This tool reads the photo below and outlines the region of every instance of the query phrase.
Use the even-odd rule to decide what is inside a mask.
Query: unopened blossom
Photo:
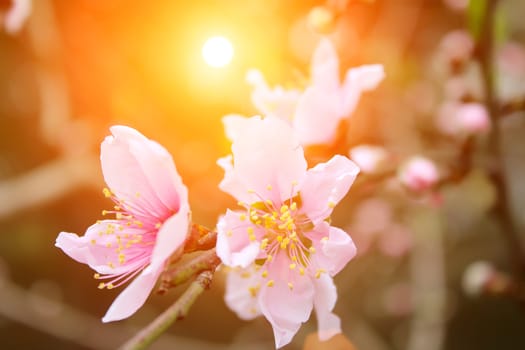
[[[376,88],[385,76],[383,66],[378,64],[366,65],[350,69],[346,73],[342,84],[339,77],[339,60],[334,46],[330,40],[322,38],[314,53],[311,66],[311,83],[306,89],[299,100],[292,124],[298,134],[301,145],[321,144],[333,141],[340,122],[351,114],[356,108],[362,93]]]
[[[336,204],[345,196],[359,171],[358,167],[346,157],[337,155],[327,162],[308,169],[299,141],[289,124],[279,118],[269,117],[263,119],[255,117],[231,125],[232,155],[218,161],[226,173],[219,187],[236,198],[241,209],[236,211],[228,210],[218,223],[217,253],[224,265],[233,269],[228,279],[226,299],[229,306],[243,319],[250,319],[261,314],[272,324],[277,348],[288,344],[303,323],[309,319],[312,309],[316,309],[320,338],[327,339],[340,331],[340,320],[332,311],[338,296],[331,277],[339,272],[356,253],[356,248],[346,232],[329,224],[329,218]]]
[[[6,14],[5,13],[4,24],[5,30],[10,34],[14,34],[18,32],[22,27],[31,13],[32,7],[32,0],[12,0],[12,4],[10,8]]]
[[[101,162],[103,175],[108,187],[103,190],[104,195],[115,203],[113,208],[101,214],[115,217],[98,221],[87,229],[84,235],[80,237],[73,233],[60,232],[55,244],[74,260],[89,265],[95,272],[94,278],[99,280],[99,289],[111,289],[121,286],[130,280],[134,279],[115,300],[103,318],[104,322],[116,321],[128,317],[141,307],[152,290],[170,255],[184,243],[188,232],[190,210],[189,212],[187,189],[183,184],[170,155],[165,148],[131,128],[123,126],[112,126],[110,135],[101,143]]]
[[[247,71],[246,79],[253,87],[251,98],[253,103],[260,113],[273,116],[287,120],[292,120],[296,106],[300,95],[300,91],[295,89],[285,89],[278,85],[272,88],[268,86],[261,72],[255,69]]]
[[[479,103],[465,103],[460,105],[457,111],[457,116],[458,122],[461,128],[466,132],[475,134],[476,133],[483,133],[487,132],[490,128],[491,123],[490,118],[488,112],[486,108],[483,104]]]
[[[437,117],[437,127],[443,132],[450,135],[464,135],[481,134],[485,133],[490,129],[491,125],[490,117],[486,108],[483,104],[475,102],[468,103],[454,102],[446,102],[441,107]]]
[[[388,158],[388,154],[384,148],[379,146],[369,145],[360,145],[351,149],[349,153],[350,158],[359,166],[360,170],[364,173],[374,173],[380,170]]]
[[[420,156],[414,156],[401,165],[398,175],[400,182],[408,188],[414,191],[423,191],[429,189],[437,183],[439,179],[439,172],[434,162],[427,158]]]

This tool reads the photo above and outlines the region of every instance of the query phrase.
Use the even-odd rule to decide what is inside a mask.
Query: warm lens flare
[[[216,36],[208,39],[204,44],[202,50],[202,55],[204,59],[207,64],[213,67],[223,67],[230,63],[233,57],[234,51],[233,47],[231,43],[227,38],[220,36]]]

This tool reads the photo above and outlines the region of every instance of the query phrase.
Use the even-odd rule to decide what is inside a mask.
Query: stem
[[[121,350],[135,350],[144,349],[157,339],[171,324],[177,320],[183,319],[188,313],[191,307],[200,295],[210,286],[213,275],[213,271],[205,271],[198,275],[196,279],[181,296],[180,298],[158,317],[151,323],[119,348]]]
[[[184,246],[184,252],[187,253],[196,251],[201,250],[208,250],[214,248],[216,244],[217,233],[201,225],[193,223],[191,226],[191,230],[187,239]]]
[[[158,290],[158,294],[163,294],[168,291],[169,288],[177,286],[184,283],[194,276],[197,275],[206,270],[214,271],[220,263],[220,260],[216,254],[216,249],[214,248],[201,254],[194,258],[184,262],[182,262],[177,266],[170,270],[166,270],[163,274],[161,280],[161,284]]]

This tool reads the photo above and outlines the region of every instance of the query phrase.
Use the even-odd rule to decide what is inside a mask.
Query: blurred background
[[[350,67],[374,63],[384,64],[387,77],[379,88],[362,96],[347,135],[348,147],[370,142],[384,147],[401,159],[414,154],[426,154],[443,170],[455,157],[462,142],[436,135],[436,117],[444,101],[459,88],[468,90],[471,99],[477,99],[479,68],[467,69],[460,83],[450,81],[450,50],[441,43],[448,33],[468,28],[468,0],[378,0],[318,1],[302,0],[142,1],[138,0],[74,1],[33,0],[28,19],[17,30],[6,26],[0,33],[0,285],[0,348],[114,349],[173,302],[184,288],[175,289],[163,296],[152,295],[144,307],[128,320],[105,325],[99,320],[120,290],[99,290],[90,268],[74,262],[53,245],[60,230],[82,234],[110,205],[101,193],[104,184],[98,160],[100,143],[114,124],[130,125],[169,149],[189,191],[194,222],[210,227],[234,200],[217,189],[223,174],[214,161],[229,152],[229,144],[224,135],[220,118],[228,113],[255,114],[245,76],[249,68],[261,69],[270,85],[299,86],[308,78],[310,57],[323,31],[336,44],[342,73]],[[507,198],[516,232],[510,242],[493,206],[502,199],[491,179],[483,136],[475,141],[482,151],[473,154],[474,161],[460,179],[444,184],[428,199],[406,195],[391,178],[359,182],[333,214],[334,225],[347,229],[358,245],[359,254],[336,278],[339,296],[335,311],[342,318],[344,335],[359,349],[525,349],[525,295],[522,280],[513,280],[513,257],[522,257],[525,221],[525,120],[523,112],[512,112],[502,121],[503,163],[506,170]],[[219,273],[210,290],[196,302],[186,320],[177,323],[151,348],[208,349],[269,349],[273,347],[272,327],[263,319],[243,323],[223,304],[224,278]],[[502,35],[493,51],[501,74],[497,84],[499,98],[518,103],[525,97],[525,25],[525,1],[501,0],[497,24]],[[212,67],[203,60],[200,50],[207,39],[219,35],[229,38],[234,50],[232,61],[224,67]],[[486,293],[470,285],[484,276],[465,277],[465,271],[480,259],[486,262],[478,272],[498,274],[499,287]],[[307,334],[316,331],[314,315],[285,349],[302,349]],[[332,11],[327,26],[317,26],[311,9],[322,6]],[[7,21],[12,1],[0,0],[0,20]]]

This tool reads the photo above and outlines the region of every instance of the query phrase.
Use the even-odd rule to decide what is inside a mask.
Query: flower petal
[[[314,266],[318,266],[326,270],[330,276],[333,276],[339,272],[356,254],[356,247],[349,235],[344,231],[338,228],[331,226],[326,222],[322,222],[311,232],[307,233],[307,235],[311,240],[316,250],[315,254],[311,255],[311,259],[315,260]]]
[[[359,169],[356,164],[346,157],[340,155],[336,155],[327,162],[319,164],[308,170],[300,189],[303,204],[302,211],[315,223],[325,219],[331,214],[334,205],[338,203],[347,193],[359,172]]]
[[[229,210],[228,209],[226,214],[220,218],[217,227],[218,236],[217,237],[217,254],[221,260],[225,265],[234,267],[239,266],[244,268],[248,266],[255,260],[259,253],[260,249],[260,243],[256,238],[264,234],[261,230],[252,225],[248,219],[242,220],[240,218],[243,214]],[[254,231],[255,240],[251,241],[248,232],[248,227],[253,227]]]
[[[239,200],[251,203],[261,200],[256,194],[264,194],[268,192],[267,188],[269,184],[275,190],[270,194],[275,198],[269,198],[278,201],[283,198],[288,198],[292,192],[293,182],[300,182],[306,171],[306,163],[302,149],[290,126],[283,120],[272,117],[268,117],[262,120],[258,117],[251,117],[245,124],[242,131],[232,143],[233,163],[233,169],[229,179],[229,188],[224,188],[222,182],[220,187],[224,191],[229,193]],[[234,187],[233,182],[237,183]]]
[[[123,126],[112,126],[111,131],[115,138],[121,140],[128,145],[130,155],[136,160],[138,166],[145,177],[145,180],[153,192],[154,197],[158,199],[169,211],[174,212],[178,211],[181,202],[187,202],[187,190],[178,174],[171,156],[165,148],[156,142],[148,139],[137,131],[131,128]]]
[[[325,274],[322,274],[319,279],[314,280],[315,295],[314,300],[314,307],[316,312],[316,316],[318,324],[318,336],[321,341],[326,341],[336,334],[341,333],[341,322],[338,316],[333,313],[332,311],[335,305],[337,298],[337,293],[336,288],[331,277]]]
[[[159,276],[163,270],[163,265],[150,265],[137,277],[122,291],[109,308],[102,320],[104,322],[108,322],[117,321],[128,317],[135,313],[144,303],[151,292]]]
[[[311,73],[313,85],[319,87],[324,90],[333,91],[339,88],[339,61],[335,47],[329,39],[321,39],[313,54],[311,66]]]
[[[182,205],[179,209],[179,212],[173,215],[164,222],[157,233],[155,245],[152,253],[151,260],[151,265],[161,264],[165,262],[173,252],[179,248],[184,242],[189,233],[190,217],[190,211],[188,203],[182,203]]]
[[[272,287],[265,284],[261,286],[259,301],[259,306],[262,313],[271,324],[274,332],[276,347],[279,348],[289,343],[300,327],[302,323],[306,322],[310,316],[313,307],[314,289],[311,279],[305,276],[297,277],[291,276],[289,268],[290,260],[286,254],[276,254],[272,263],[268,268],[268,280],[272,280]],[[293,288],[290,288],[289,282],[293,281]]]
[[[277,349],[289,343],[300,327],[302,323],[307,321],[311,313],[313,306],[314,290],[312,282],[309,278],[299,278],[294,281],[293,291],[289,288],[287,279],[275,277],[273,286],[269,287],[265,285],[261,288],[260,295],[260,309],[263,314],[271,324],[274,332],[276,347]],[[275,276],[275,273],[270,272],[270,276]],[[278,274],[283,271],[275,271]]]
[[[227,306],[237,314],[239,318],[246,320],[250,320],[260,315],[261,313],[258,304],[258,287],[261,277],[253,268],[242,269],[234,268],[227,272],[225,292],[225,299]]]
[[[339,123],[344,116],[341,112],[341,102],[340,95],[338,90],[326,90],[319,86],[312,86],[307,88],[299,100],[297,106],[293,120],[293,127],[297,134],[302,145],[322,144],[331,142],[335,136]]]
[[[61,232],[56,240],[55,246],[63,250],[69,256],[78,262],[86,264],[100,274],[120,274],[125,272],[132,271],[141,266],[140,262],[135,260],[130,257],[130,263],[119,264],[119,258],[116,249],[119,245],[116,234],[106,234],[110,229],[107,225],[112,225],[116,231],[118,224],[115,220],[103,220],[89,227],[84,235],[80,237],[74,233]],[[127,234],[133,236],[137,234],[141,235],[141,230],[126,227],[122,234]]]
[[[224,126],[226,137],[232,142],[238,138],[242,133],[244,128],[247,127],[248,120],[249,119],[241,115],[234,114],[230,114],[223,117],[222,120]]]
[[[130,150],[130,142],[139,143],[145,146],[149,142],[146,138],[136,130],[125,127],[114,127],[111,129],[116,130],[117,136],[107,136],[101,145],[101,160],[102,170],[106,183],[117,198],[126,202],[133,214],[143,220],[151,220],[153,215],[158,221],[165,218],[166,213],[170,211],[160,200],[143,170],[141,165],[137,160]]]
[[[141,143],[135,142],[130,142],[130,152],[134,155],[156,196],[171,212],[176,212],[183,203],[188,201],[187,189],[176,169],[171,156],[164,147],[154,141],[148,140],[147,146]]]
[[[347,116],[354,111],[358,102],[362,92],[369,91],[375,89],[382,80],[384,79],[385,75],[383,66],[379,64],[374,64],[372,65],[366,65],[350,69],[347,71],[342,90],[343,101],[342,106],[342,115]]]

